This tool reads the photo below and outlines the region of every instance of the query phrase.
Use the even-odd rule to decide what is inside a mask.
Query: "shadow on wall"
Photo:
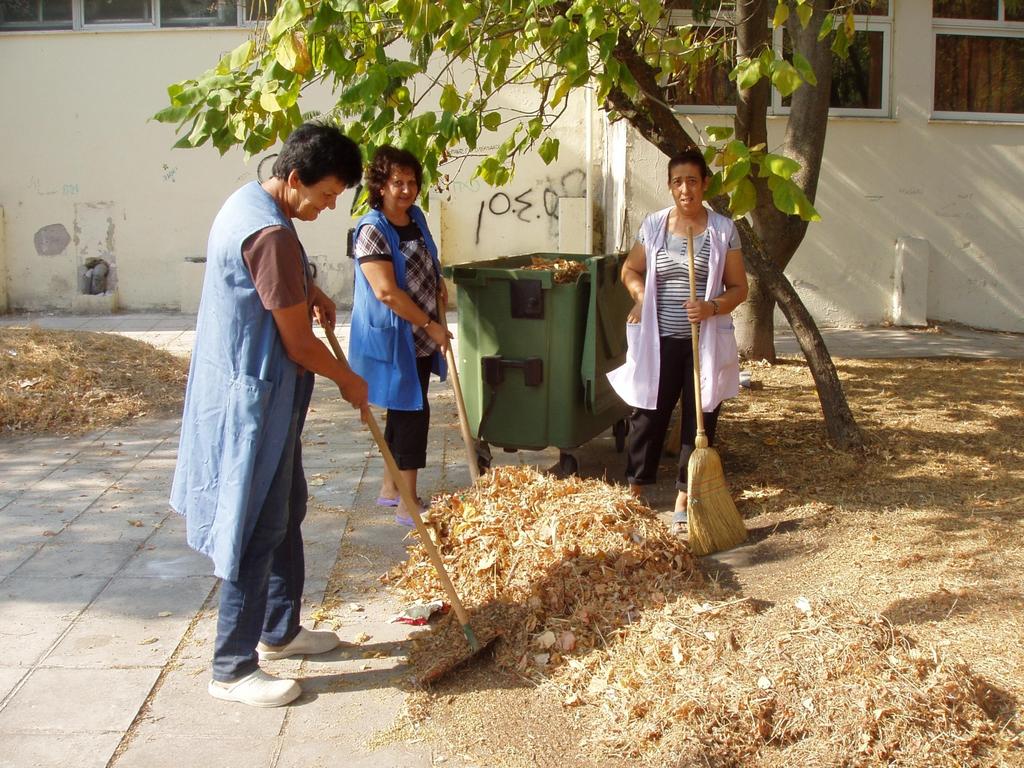
[[[871,127],[885,139],[872,143],[851,140],[846,126],[833,120],[824,156],[821,184],[816,203],[829,236],[817,238],[814,224],[792,264],[798,273],[813,274],[829,288],[815,297],[837,317],[864,318],[865,306],[879,308],[872,321],[890,320],[897,240],[908,236],[924,239],[930,244],[928,273],[917,276],[927,283],[927,317],[954,320],[978,327],[1023,331],[1024,273],[1014,267],[1023,229],[1005,192],[1017,187],[1024,172],[1024,159],[1008,139],[998,143],[1005,127],[903,121],[891,137],[883,136],[886,126]],[[799,291],[806,296],[817,287],[805,283]],[[864,131],[863,125],[852,124],[848,131]]]

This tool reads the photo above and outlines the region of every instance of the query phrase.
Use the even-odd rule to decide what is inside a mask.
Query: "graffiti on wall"
[[[558,200],[563,197],[582,197],[586,195],[586,175],[583,169],[577,168],[566,172],[556,179],[548,178],[524,189],[496,192],[480,200],[477,212],[475,235],[475,244],[480,245],[481,237],[488,219],[510,217],[524,224],[540,224],[547,226],[552,237],[558,237]]]
[[[555,179],[548,179],[520,190],[499,191],[480,201],[476,214],[476,245],[480,245],[480,237],[487,219],[511,216],[524,224],[542,224],[548,227],[552,237],[558,238],[558,198],[581,198],[587,195],[587,175],[582,168],[574,168]]]

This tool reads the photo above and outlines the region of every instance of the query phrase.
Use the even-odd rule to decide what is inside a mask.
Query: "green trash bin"
[[[625,320],[632,303],[620,279],[620,258],[615,255],[594,256],[541,253],[447,266],[443,273],[456,284],[458,305],[459,371],[469,424],[479,442],[510,450],[558,447],[561,471],[575,473],[579,464],[570,451],[612,427],[618,451],[623,449],[628,408],[607,382],[606,373],[624,363],[626,349]],[[556,283],[554,271],[526,269],[535,257],[581,261],[587,266],[574,283]]]

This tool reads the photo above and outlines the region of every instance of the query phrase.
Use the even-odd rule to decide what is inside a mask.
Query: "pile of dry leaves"
[[[521,268],[525,270],[544,270],[553,272],[553,280],[556,284],[571,283],[575,282],[581,274],[587,272],[587,266],[586,262],[563,259],[550,259],[535,256],[531,258],[531,265]]]
[[[143,342],[117,335],[74,331],[53,331],[37,329],[0,328],[0,432],[31,433],[47,431],[68,434],[118,424],[145,414],[166,414],[180,409],[184,393],[188,362]]]
[[[701,580],[691,555],[646,508],[624,489],[597,480],[576,478],[558,479],[527,467],[496,467],[465,492],[436,498],[429,513],[445,564],[463,602],[478,614],[474,621],[489,622],[498,614],[505,625],[505,639],[498,650],[499,663],[525,670],[546,670],[558,666],[564,656],[604,646],[616,630],[639,618],[641,612],[664,605],[681,591],[690,591]],[[423,547],[411,546],[408,560],[388,574],[388,579],[411,598],[437,597],[443,594]],[[442,631],[420,639],[410,659],[415,669],[419,660],[430,663],[452,643],[465,642]]]

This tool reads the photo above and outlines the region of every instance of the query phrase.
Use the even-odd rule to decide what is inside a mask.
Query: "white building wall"
[[[0,176],[0,201],[6,227],[0,267],[6,262],[6,295],[10,309],[77,308],[79,266],[90,255],[111,260],[118,307],[135,310],[194,306],[195,269],[185,258],[203,255],[210,222],[227,194],[256,175],[256,159],[247,164],[238,150],[221,157],[214,149],[171,150],[175,136],[170,126],[148,121],[166,102],[166,85],[202,72],[245,38],[245,29],[182,30],[0,34],[0,94],[9,116],[0,126],[6,173]],[[1024,125],[930,121],[933,44],[928,3],[896,2],[893,8],[892,119],[835,118],[831,119],[817,204],[825,221],[813,225],[787,272],[819,322],[825,325],[873,324],[893,319],[898,244],[914,237],[915,251],[928,257],[899,261],[901,284],[932,319],[953,320],[981,327],[1024,332],[1024,261],[1021,257],[1024,197]],[[547,167],[536,156],[520,160],[514,180],[500,191],[471,178],[474,158],[467,159],[448,191],[431,195],[431,225],[447,264],[531,252],[559,250],[559,199],[587,197],[595,227],[583,227],[561,247],[584,251],[591,230],[598,250],[627,249],[645,213],[668,204],[664,157],[630,130],[610,129],[582,95],[575,97],[555,133],[562,141],[559,160]],[[344,256],[351,192],[317,222],[298,226],[325,289],[343,304],[350,295],[353,263]],[[303,102],[303,110],[326,107],[328,95],[322,92]],[[780,141],[786,118],[770,118],[771,141]],[[514,106],[526,94],[510,90],[505,102]],[[729,124],[729,116],[714,116],[698,124]],[[483,133],[480,144],[497,144],[497,134]]]
[[[256,178],[258,157],[246,164],[240,150],[222,156],[211,148],[171,150],[176,137],[171,127],[148,119],[167,104],[166,86],[201,73],[245,38],[245,29],[4,34],[0,36],[0,97],[15,117],[0,124],[6,171],[0,179],[0,207],[7,211],[6,253],[8,298],[11,309],[79,309],[78,272],[83,260],[96,255],[110,261],[120,309],[194,308],[200,268],[185,259],[203,255],[210,223],[225,197],[241,184]],[[445,262],[465,261],[535,251],[557,251],[559,198],[588,196],[588,136],[583,97],[576,97],[556,132],[563,141],[558,161],[547,167],[534,155],[519,162],[515,180],[501,191],[470,179],[476,160],[450,164],[450,171],[462,166],[449,192],[431,196],[430,225],[440,237]],[[344,255],[352,193],[348,193],[315,223],[297,223],[304,245],[318,268],[320,285],[343,304],[351,299],[352,262]],[[324,92],[303,99],[303,111],[328,107],[330,97]],[[484,132],[480,144],[497,143],[496,134]]]

